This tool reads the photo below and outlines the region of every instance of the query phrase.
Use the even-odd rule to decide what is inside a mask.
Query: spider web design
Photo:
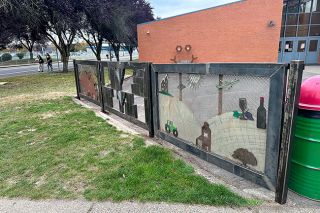
[[[187,82],[187,87],[195,90],[200,88],[201,86],[203,75],[195,74],[189,74],[188,76],[187,74],[187,79],[186,84]]]

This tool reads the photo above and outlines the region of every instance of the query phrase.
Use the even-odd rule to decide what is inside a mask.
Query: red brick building
[[[157,63],[168,63],[192,61],[196,63],[207,62],[277,62],[282,15],[283,0],[245,0],[241,1],[186,14],[138,25],[138,33],[140,61],[147,61]]]

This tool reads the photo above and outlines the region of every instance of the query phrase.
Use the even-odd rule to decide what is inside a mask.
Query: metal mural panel
[[[87,62],[81,61],[83,62],[74,62],[75,68],[75,74],[77,81],[77,90],[78,96],[86,99],[95,103],[99,105],[101,104],[101,89],[99,65],[97,62],[90,62],[92,61]]]
[[[284,85],[285,66],[276,64],[171,64],[158,64],[152,65],[154,73],[153,80],[155,128],[156,135],[208,161],[218,165],[234,173],[272,190],[275,189],[280,141],[283,91]]]
[[[106,76],[105,82],[109,82],[102,88],[103,96],[104,110],[115,114],[145,129],[149,130],[149,134],[153,136],[153,118],[151,104],[152,100],[151,83],[150,65],[149,63],[109,62],[101,62],[101,69]]]

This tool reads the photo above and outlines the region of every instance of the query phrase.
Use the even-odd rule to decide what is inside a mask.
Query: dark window
[[[287,12],[290,13],[295,13],[299,12],[299,0],[290,0],[292,1],[287,1]]]
[[[310,13],[311,11],[312,4],[312,0],[301,0],[300,9],[300,13]]]
[[[318,40],[310,40],[309,52],[316,52],[318,47]]]
[[[286,25],[297,25],[298,19],[298,15],[296,14],[288,14],[287,16]]]
[[[300,37],[304,37],[308,36],[309,30],[309,25],[300,25],[302,26],[298,26],[297,36]]]
[[[293,48],[293,41],[286,41],[285,46],[285,52],[292,52]]]
[[[316,11],[320,12],[320,0],[313,0],[313,4],[312,11]]]
[[[279,47],[278,52],[280,53],[282,49],[282,43],[283,42],[279,41]]]
[[[281,25],[285,25],[286,18],[285,13],[282,17],[282,21]]]
[[[320,25],[311,25],[310,32],[310,36],[320,36]]]
[[[297,26],[287,26],[285,32],[285,37],[296,37]]]
[[[303,14],[299,14],[299,25],[306,25],[310,23],[310,13],[301,13]]]
[[[283,25],[281,28],[281,33],[280,37],[284,37],[284,33],[285,27]]]
[[[311,24],[320,24],[320,13],[312,13]]]
[[[287,3],[285,0],[283,4],[283,9],[282,13],[285,14],[286,13]]]
[[[298,45],[297,52],[304,52],[306,47],[306,41],[304,40],[300,40],[299,42],[298,40]]]

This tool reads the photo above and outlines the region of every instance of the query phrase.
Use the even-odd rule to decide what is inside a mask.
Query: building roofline
[[[246,1],[248,0],[237,0],[237,1],[224,4],[211,7],[207,8],[194,11],[181,14],[165,18],[158,20],[151,21],[143,23],[138,24],[137,26],[150,24],[153,23],[162,21],[178,17],[187,15],[200,12],[204,11],[218,8],[231,5],[234,4],[235,4]]]

